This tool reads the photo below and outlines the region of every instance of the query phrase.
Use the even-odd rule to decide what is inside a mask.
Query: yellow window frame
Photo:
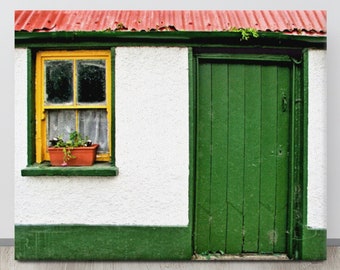
[[[36,162],[39,163],[50,160],[49,156],[47,143],[46,112],[50,109],[71,109],[76,110],[76,117],[78,117],[78,110],[83,109],[105,109],[107,113],[107,126],[108,132],[107,136],[108,144],[108,153],[98,154],[96,158],[97,161],[110,161],[111,157],[111,120],[112,116],[111,95],[111,52],[107,50],[78,50],[76,51],[42,51],[37,53],[36,58],[36,93],[35,97],[36,107]],[[106,78],[106,105],[77,105],[75,99],[76,91],[73,91],[74,98],[73,105],[45,105],[45,88],[44,60],[73,60],[74,62],[77,60],[105,60],[106,68],[105,74]],[[75,89],[76,83],[76,70],[75,72],[76,65],[73,65],[73,89]]]

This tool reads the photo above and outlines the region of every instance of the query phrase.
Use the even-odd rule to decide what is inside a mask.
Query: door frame
[[[197,97],[198,91],[198,66],[202,60],[217,60],[271,62],[281,62],[290,63],[292,72],[290,109],[289,132],[289,146],[290,150],[289,161],[288,197],[287,242],[287,256],[291,259],[301,259],[303,224],[306,224],[307,178],[307,139],[308,99],[306,81],[308,81],[308,69],[303,60],[306,59],[307,51],[301,51],[291,53],[287,50],[280,51],[276,49],[271,53],[267,50],[264,52],[259,49],[257,53],[240,52],[239,48],[235,54],[232,49],[226,49],[222,52],[212,49],[210,52],[197,50],[189,50],[190,90],[191,94],[190,101],[190,116],[191,130],[190,134],[191,138],[190,152],[192,156],[190,160],[191,164],[190,168],[191,178],[190,199],[190,212],[192,228],[192,249],[194,254],[196,249],[195,237],[196,231],[196,177],[197,127],[197,109],[199,105]]]

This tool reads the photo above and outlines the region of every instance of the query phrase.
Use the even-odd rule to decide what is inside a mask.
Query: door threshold
[[[232,254],[221,254],[218,253],[214,254],[203,254],[205,255],[199,254],[195,254],[192,256],[192,260],[204,261],[211,260],[233,261],[286,261],[290,260],[288,256],[285,254],[258,254],[254,253]]]

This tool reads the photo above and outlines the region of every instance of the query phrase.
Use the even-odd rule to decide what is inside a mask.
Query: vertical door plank
[[[243,252],[258,252],[258,247],[259,214],[259,193],[261,158],[261,140],[261,74],[260,65],[245,65],[246,72],[245,83],[245,147],[244,200],[244,222],[243,226],[244,234]]]
[[[227,207],[228,211],[227,218],[227,227],[226,250],[227,253],[238,253],[242,252],[243,232],[242,233],[243,213],[243,191],[244,163],[244,65],[233,64],[229,66],[229,126],[228,149],[228,172],[227,195]]]
[[[201,64],[199,68],[199,74],[198,105],[198,118],[199,120],[197,126],[197,153],[198,153],[196,166],[197,170],[197,176],[196,195],[197,199],[196,212],[196,253],[205,252],[210,250],[210,193],[210,184],[211,152],[211,64]]]
[[[277,129],[277,66],[263,66],[262,69],[262,139],[261,143],[262,147],[261,156],[262,160],[261,175],[260,200],[260,218],[259,251],[263,253],[273,253],[273,248],[277,234],[274,229],[275,209],[276,173],[276,165],[277,137],[276,133]]]
[[[225,252],[226,227],[226,218],[227,214],[226,203],[227,164],[228,157],[227,154],[227,137],[228,131],[227,127],[228,119],[228,68],[227,70],[228,65],[214,63],[216,64],[212,64],[212,151],[211,174],[211,196],[211,227],[210,242],[214,252],[221,250],[221,251]]]
[[[288,151],[289,147],[288,143],[289,139],[289,110],[290,90],[289,92],[291,79],[289,67],[279,67],[278,74],[278,119],[277,132],[278,136],[277,141],[278,148],[277,153],[277,173],[276,196],[275,225],[275,230],[277,233],[277,240],[274,246],[274,252],[278,253],[282,253],[286,251],[286,247],[287,215],[288,200],[287,196],[288,192]],[[285,102],[283,99],[287,100],[287,109],[283,108]]]

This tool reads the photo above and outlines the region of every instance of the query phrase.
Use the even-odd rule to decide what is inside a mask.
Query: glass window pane
[[[104,104],[106,99],[106,94],[105,87],[106,89],[105,74],[105,60],[77,60],[77,78],[78,102],[79,104],[88,103],[97,103]]]
[[[57,104],[72,103],[73,97],[73,62],[65,60],[49,60],[44,62],[45,64],[45,104]]]
[[[49,145],[49,140],[55,137],[61,136],[65,139],[63,140],[68,140],[70,132],[76,130],[76,111],[74,110],[48,110],[47,115],[48,122],[47,123],[47,145]]]
[[[94,144],[99,144],[98,153],[108,153],[109,151],[108,142],[107,137],[108,139],[108,130],[107,115],[106,110],[79,110],[79,132],[84,136],[88,136],[88,139],[91,139]]]

